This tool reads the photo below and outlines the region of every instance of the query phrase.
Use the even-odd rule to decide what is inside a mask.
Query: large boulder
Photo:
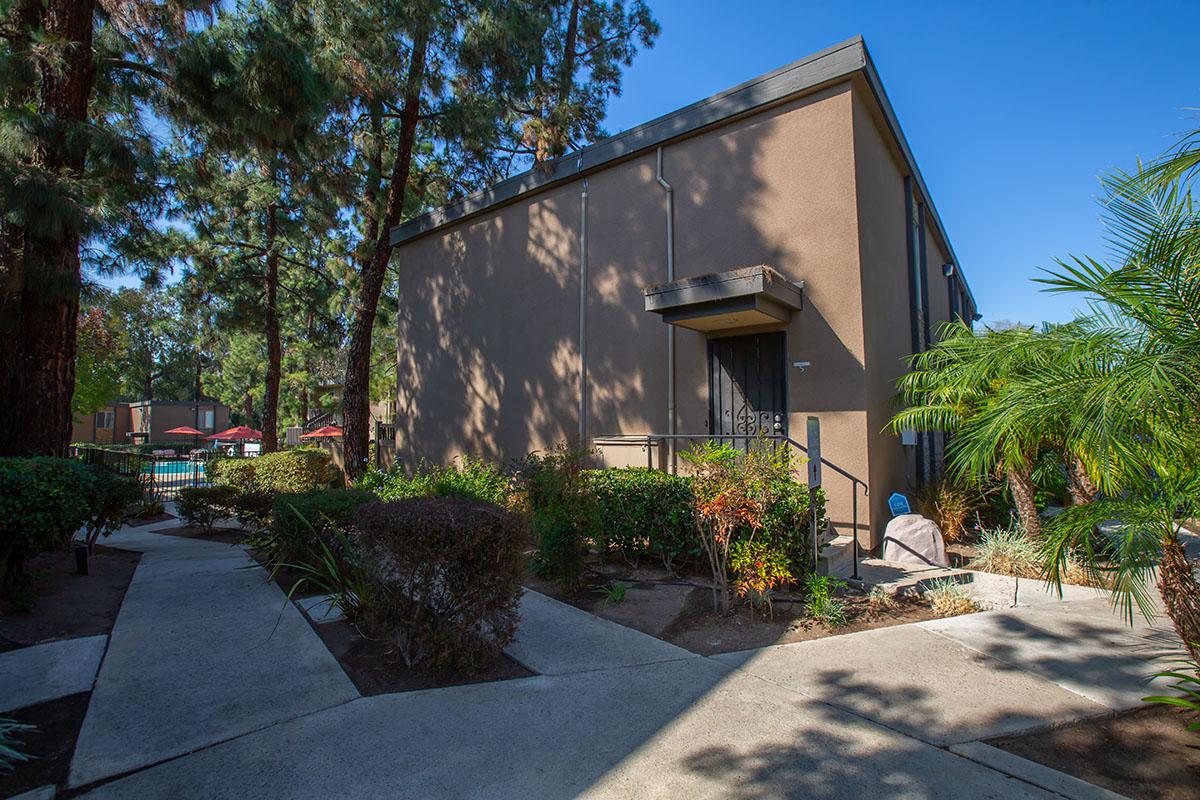
[[[896,563],[908,563],[944,567],[949,566],[946,556],[944,541],[940,530],[935,522],[918,514],[909,513],[897,516],[890,520],[885,530],[881,554],[884,561]]]

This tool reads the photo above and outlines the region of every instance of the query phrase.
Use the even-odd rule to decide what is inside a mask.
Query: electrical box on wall
[[[905,446],[917,446],[917,435],[915,430],[906,429],[901,431],[901,443]]]

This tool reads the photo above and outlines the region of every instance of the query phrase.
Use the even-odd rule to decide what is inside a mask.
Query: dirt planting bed
[[[991,740],[988,744],[1071,775],[1136,800],[1197,800],[1200,796],[1200,731],[1187,731],[1188,724],[1200,721],[1200,716],[1184,709],[1164,706],[1146,706],[1112,716],[1095,717],[1065,726]]]
[[[556,585],[532,573],[526,580],[527,587],[596,615],[643,632],[704,656],[808,640],[938,618],[923,598],[894,598],[887,605],[871,601],[864,593],[846,588],[837,595],[844,604],[848,624],[832,627],[807,617],[801,593],[778,592],[770,617],[753,611],[743,604],[726,613],[713,612],[712,591],[699,574],[673,575],[661,567],[592,561],[580,589],[572,594],[565,593]]]

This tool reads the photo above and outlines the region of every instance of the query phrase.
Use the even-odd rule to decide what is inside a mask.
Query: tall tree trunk
[[[69,227],[40,236],[6,221],[0,253],[4,295],[0,299],[0,334],[5,340],[0,352],[0,404],[11,423],[0,426],[0,455],[66,455],[72,428],[71,399],[74,391],[77,324],[80,284],[79,232]],[[47,41],[63,43],[62,62],[43,69],[36,99],[41,118],[63,128],[34,134],[38,139],[30,166],[54,175],[79,176],[84,166],[87,144],[78,130],[66,130],[85,122],[94,81],[92,39],[94,0],[49,0],[45,5],[26,3],[16,9],[21,26],[40,27]]]
[[[1182,544],[1177,538],[1172,536],[1163,543],[1163,555],[1160,567],[1159,591],[1175,629],[1193,658],[1200,662],[1200,583],[1197,579],[1194,564],[1189,560]]]
[[[1067,455],[1067,466],[1069,490],[1072,505],[1083,505],[1093,502],[1098,495],[1099,491],[1078,456]]]
[[[387,194],[386,208],[373,250],[363,269],[352,328],[343,396],[345,463],[346,476],[352,479],[362,474],[368,465],[370,426],[369,396],[372,337],[378,302],[391,253],[390,230],[401,221],[417,126],[420,116],[420,99],[424,78],[429,32],[422,29],[414,40],[406,82],[404,102],[400,119],[400,136]]]
[[[1042,533],[1041,522],[1037,507],[1035,489],[1030,474],[1026,471],[1009,467],[1007,471],[1007,480],[1009,488],[1014,500],[1020,523],[1027,535],[1036,538],[1040,538]]]
[[[275,244],[277,225],[277,207],[273,202],[267,208],[267,250],[265,280],[265,330],[268,357],[265,381],[266,385],[262,421],[262,452],[267,453],[278,450],[277,421],[282,355],[280,327],[278,312],[279,256]]]
[[[248,391],[244,397],[243,408],[245,419],[245,424],[249,427],[252,423],[252,419],[254,407],[253,395]]]

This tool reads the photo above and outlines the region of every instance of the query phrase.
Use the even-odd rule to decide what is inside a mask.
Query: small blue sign
[[[900,493],[894,492],[888,499],[889,508],[893,516],[898,516],[912,513],[907,497]]]

